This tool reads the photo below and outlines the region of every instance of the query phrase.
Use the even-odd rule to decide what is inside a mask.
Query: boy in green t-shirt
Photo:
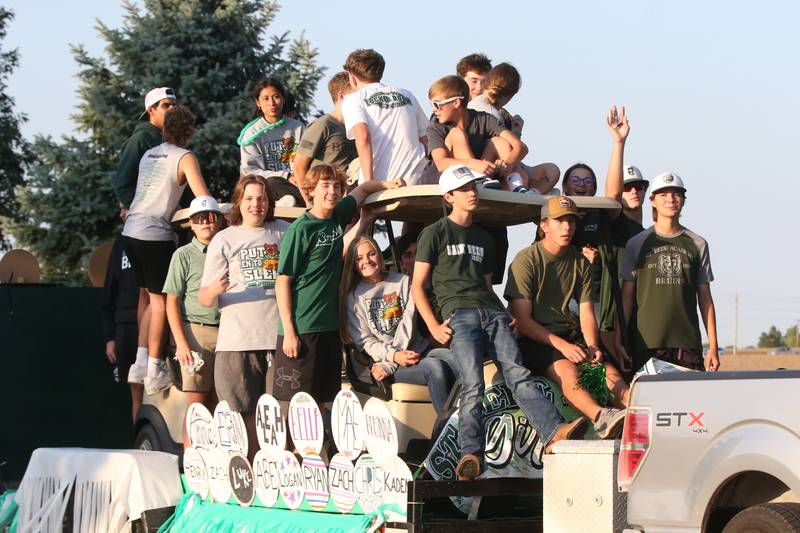
[[[444,170],[439,181],[444,199],[453,207],[451,213],[423,230],[419,237],[412,286],[412,295],[418,311],[434,338],[443,345],[449,345],[454,354],[455,368],[461,387],[459,417],[459,442],[462,456],[456,467],[456,475],[461,480],[475,479],[482,471],[485,442],[483,423],[483,359],[487,354],[496,362],[515,400],[528,418],[548,453],[556,441],[581,435],[585,432],[586,419],[582,417],[565,424],[554,406],[535,385],[531,373],[522,364],[522,358],[511,330],[509,315],[491,288],[491,279],[494,268],[492,240],[486,231],[473,223],[473,213],[478,205],[478,194],[475,182],[481,177],[464,165],[454,165]],[[430,280],[443,323],[439,323],[425,289]]]
[[[707,242],[703,238],[681,225],[679,219],[686,200],[686,189],[681,177],[667,171],[653,178],[650,200],[653,208],[654,225],[631,239],[626,246],[622,267],[623,287],[623,304],[634,360],[634,369],[638,369],[651,357],[696,370],[715,371],[719,369],[715,309],[709,285],[713,279]],[[703,360],[701,334],[697,317],[698,305],[706,330],[709,344],[708,359]]]
[[[190,243],[177,249],[172,256],[163,291],[166,295],[166,313],[175,350],[175,357],[180,364],[181,384],[180,389],[185,393],[188,404],[198,402],[213,410],[212,398],[214,389],[214,363],[220,315],[218,306],[206,307],[200,304],[198,300],[208,244],[222,226],[222,213],[215,199],[209,196],[199,196],[192,201],[189,208],[191,228],[195,236]],[[184,422],[183,427],[183,443],[185,448],[190,445]]]
[[[545,375],[559,384],[566,399],[578,410],[594,422],[596,435],[601,438],[616,438],[622,430],[624,411],[600,406],[587,390],[578,386],[578,364],[590,361],[594,364],[602,364],[603,358],[592,296],[590,266],[579,250],[570,244],[574,234],[579,214],[575,202],[566,196],[550,198],[543,207],[539,226],[543,238],[517,254],[510,268],[505,294],[521,334],[518,341],[525,365],[539,375]],[[605,362],[607,387],[614,393],[614,405],[619,408],[626,407],[628,387],[615,367]],[[580,324],[576,323],[569,308],[572,299],[580,305]]]
[[[376,180],[365,182],[342,199],[346,176],[343,172],[327,164],[313,167],[306,175],[302,184],[314,205],[290,225],[282,239],[275,291],[280,319],[273,376],[273,396],[279,401],[288,401],[298,392],[307,392],[319,403],[332,402],[341,387],[341,342],[339,334],[339,299],[338,290],[344,248],[344,228],[353,218],[361,202],[371,193],[404,185],[402,180],[382,181]]]

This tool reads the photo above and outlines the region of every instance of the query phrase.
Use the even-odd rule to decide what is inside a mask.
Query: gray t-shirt
[[[122,234],[132,238],[148,241],[173,241],[173,232],[171,226],[171,220],[186,184],[178,185],[178,166],[181,158],[190,151],[168,143],[163,143],[143,153],[140,163],[135,195],[126,219]]]
[[[360,282],[352,293],[348,295],[347,305],[348,311],[348,331],[356,347],[365,352],[389,374],[393,374],[397,367],[393,360],[394,352],[404,350],[411,350],[422,353],[427,346],[427,341],[416,331],[415,308],[411,296],[409,278],[401,273],[389,272],[383,281],[375,284]]]
[[[304,132],[298,148],[297,153],[312,159],[311,168],[319,164],[329,164],[345,172],[348,166],[357,156],[354,140],[347,139],[344,123],[338,120],[330,114],[326,114],[314,121]]]
[[[489,140],[500,135],[506,128],[493,116],[484,112],[468,109],[469,121],[466,131],[469,145],[475,158],[480,158]],[[446,148],[445,139],[450,131],[454,126],[440,123],[435,116],[430,119],[427,129],[428,145],[430,152],[438,148]]]
[[[262,117],[251,122],[242,130],[238,142],[240,146],[240,170],[243,175],[253,174],[267,178],[272,177],[280,177],[287,178],[294,173],[292,166],[299,142],[304,130],[303,124],[299,121],[288,117],[284,117],[273,124],[269,123]]]
[[[216,234],[208,246],[202,281],[202,286],[209,286],[227,266],[231,288],[219,296],[220,322],[217,351],[272,350],[276,349],[278,316],[274,285],[277,277],[280,241],[289,224],[284,221],[275,220],[265,224],[264,228],[248,228],[240,226],[232,226]]]

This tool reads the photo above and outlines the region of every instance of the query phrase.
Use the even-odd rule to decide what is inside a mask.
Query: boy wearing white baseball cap
[[[135,194],[139,163],[144,153],[151,148],[163,143],[162,132],[166,112],[177,105],[175,92],[172,88],[161,87],[150,90],[145,97],[144,110],[139,117],[140,121],[135,127],[132,135],[123,145],[117,170],[113,178],[112,185],[118,200],[126,209],[130,208]],[[146,116],[146,121],[141,120]]]
[[[495,266],[492,240],[487,231],[473,223],[473,213],[479,204],[476,181],[483,177],[464,165],[454,165],[445,169],[440,178],[440,189],[446,201],[452,208],[451,213],[423,230],[418,239],[416,260],[412,280],[412,295],[419,313],[434,338],[443,345],[449,345],[455,356],[455,371],[461,384],[459,419],[459,443],[462,456],[455,469],[459,480],[475,479],[484,468],[485,436],[483,426],[483,360],[487,350],[497,364],[518,405],[523,410],[548,451],[555,441],[584,434],[587,420],[581,417],[570,423],[564,423],[554,406],[535,386],[531,373],[523,365],[517,342],[510,328],[510,317],[491,287],[491,279]],[[425,289],[430,280],[438,309],[433,309]]]
[[[163,290],[166,295],[166,313],[171,333],[172,347],[180,366],[180,389],[186,394],[188,404],[199,402],[212,409],[212,392],[214,388],[214,360],[220,315],[218,306],[207,307],[200,304],[198,300],[208,244],[221,228],[223,219],[222,211],[212,196],[199,196],[192,200],[189,209],[189,217],[194,237],[190,243],[177,249],[172,256]],[[184,423],[184,447],[190,446]]]
[[[622,268],[623,286],[623,303],[636,370],[652,357],[696,370],[717,371],[719,366],[715,311],[710,285],[713,278],[707,241],[680,224],[679,218],[686,201],[686,189],[682,179],[676,174],[667,171],[652,179],[650,200],[653,208],[654,225],[631,239],[626,246]],[[698,305],[705,326],[709,345],[709,354],[704,363],[701,333],[697,317]]]

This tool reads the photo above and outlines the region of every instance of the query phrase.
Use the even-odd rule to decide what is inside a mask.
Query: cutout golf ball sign
[[[360,402],[355,393],[350,390],[341,390],[335,398],[332,407],[331,428],[335,444],[339,452],[351,460],[356,459],[361,452],[364,444],[364,414]]]
[[[219,437],[219,446],[229,453],[236,453],[247,454],[248,450],[247,434],[242,416],[237,412],[231,410],[227,402],[223,400],[218,403],[215,409],[214,418],[216,424]]]
[[[262,449],[257,452],[254,458],[253,464],[253,468],[255,479],[255,490],[261,504],[267,507],[272,507],[277,501],[280,490],[280,484],[279,463],[282,457],[282,451],[277,451],[270,449]]]
[[[307,393],[301,392],[294,395],[289,406],[288,420],[291,437],[298,452],[302,455],[313,453],[319,454],[321,450],[324,436],[322,416],[314,399]]]
[[[286,425],[280,405],[274,397],[268,394],[264,394],[259,399],[256,409],[256,430],[259,446],[261,450],[269,448],[275,450],[283,450],[286,446]]]

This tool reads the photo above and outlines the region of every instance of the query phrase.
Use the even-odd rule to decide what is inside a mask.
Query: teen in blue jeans
[[[535,387],[532,375],[522,364],[522,358],[510,326],[510,318],[491,287],[493,264],[493,241],[485,230],[472,224],[473,211],[479,206],[476,181],[484,178],[465,166],[455,165],[443,171],[439,183],[444,199],[452,208],[451,213],[423,230],[418,240],[412,287],[412,295],[419,313],[436,341],[451,348],[457,378],[461,383],[459,422],[459,438],[462,456],[456,467],[456,474],[459,480],[475,479],[484,467],[483,395],[484,391],[483,368],[484,354],[489,355],[497,364],[514,398],[540,436],[548,453],[556,441],[581,435],[585,432],[587,419],[581,417],[570,423],[564,423],[553,404]],[[425,291],[429,280],[436,300],[437,316]],[[448,317],[443,323],[439,317]]]

